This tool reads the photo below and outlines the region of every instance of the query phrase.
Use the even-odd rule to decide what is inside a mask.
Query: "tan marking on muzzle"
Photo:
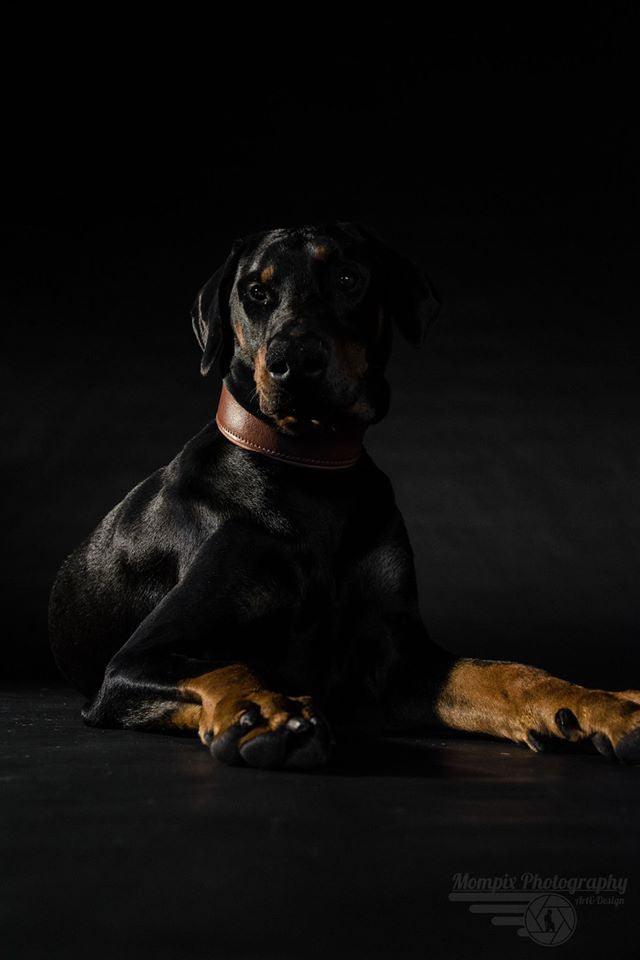
[[[268,402],[269,396],[269,390],[271,383],[266,364],[267,345],[262,345],[258,350],[255,356],[254,365],[254,379],[262,406],[263,400]]]
[[[335,346],[337,358],[340,365],[349,378],[356,380],[360,379],[364,374],[368,368],[368,364],[366,354],[366,349],[363,344],[352,341],[341,342],[336,341]]]
[[[375,412],[373,406],[365,400],[358,400],[348,408],[348,413],[352,416],[356,418],[365,420],[372,417]]]
[[[238,322],[233,327],[236,337],[236,338],[242,350],[246,349],[246,340],[240,323]]]
[[[294,433],[296,428],[298,425],[298,418],[294,416],[290,415],[276,420],[276,425],[286,432],[290,433]]]

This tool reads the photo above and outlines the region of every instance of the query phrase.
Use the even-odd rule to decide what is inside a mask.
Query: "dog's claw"
[[[616,756],[614,749],[608,737],[602,733],[597,733],[592,736],[591,740],[594,746],[599,753],[608,759],[613,760]]]
[[[545,742],[535,731],[530,729],[527,733],[527,743],[532,750],[537,753],[545,752],[546,748]]]
[[[578,721],[574,713],[569,708],[563,708],[558,710],[555,716],[555,722],[563,737],[568,740],[574,740],[576,734],[580,733],[581,729]]]
[[[239,718],[238,723],[242,728],[249,728],[254,726],[260,718],[260,712],[255,708],[251,708],[243,712]]]

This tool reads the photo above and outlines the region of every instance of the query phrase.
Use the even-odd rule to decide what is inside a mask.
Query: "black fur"
[[[251,665],[279,692],[313,696],[334,723],[357,721],[398,729],[427,720],[425,692],[431,678],[448,659],[429,641],[419,615],[412,551],[389,481],[365,454],[355,467],[342,471],[314,471],[279,463],[232,446],[210,423],[166,466],[141,483],[102,522],[90,538],[64,563],[53,589],[50,607],[51,642],[60,669],[91,699],[84,718],[93,725],[152,727],[178,703],[177,682],[238,661]],[[392,320],[412,342],[419,343],[438,308],[428,281],[411,263],[390,250],[376,237],[357,225],[343,224],[322,228],[272,232],[237,242],[227,260],[204,287],[194,305],[193,324],[202,352],[203,374],[220,358],[229,388],[239,401],[265,420],[294,409],[304,430],[308,414],[329,420],[353,407],[351,415],[372,423],[385,413],[388,400],[384,369],[391,343]],[[286,335],[291,328],[322,339],[334,354],[342,342],[356,343],[366,351],[367,367],[352,378],[331,361],[321,384],[273,399],[274,411],[265,411],[256,392],[253,365],[258,348]],[[269,307],[247,300],[246,286],[268,264],[276,269]],[[346,295],[334,289],[347,269],[358,271],[359,289]],[[309,253],[320,245],[332,248],[323,261]],[[240,322],[244,350],[232,331]]]

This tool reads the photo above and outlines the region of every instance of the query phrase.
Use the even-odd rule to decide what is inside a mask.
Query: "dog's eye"
[[[341,269],[338,275],[338,282],[341,287],[348,292],[354,291],[357,287],[359,283],[359,278],[354,272],[347,269]]]
[[[267,288],[264,284],[258,283],[253,283],[248,288],[248,294],[251,299],[259,303],[264,303],[269,299],[269,293]]]

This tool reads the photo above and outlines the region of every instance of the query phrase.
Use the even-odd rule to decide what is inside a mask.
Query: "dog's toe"
[[[294,735],[285,725],[275,730],[265,728],[264,732],[259,731],[253,736],[243,741],[239,748],[240,756],[250,766],[265,769],[277,769],[284,765],[289,739]]]
[[[333,743],[330,730],[325,720],[318,715],[313,715],[304,721],[304,727],[297,730],[297,736],[291,739],[285,763],[286,768],[290,769],[307,770],[324,765],[329,759]]]
[[[239,717],[237,721],[219,735],[214,737],[212,733],[205,735],[205,742],[209,746],[211,754],[217,761],[227,764],[236,765],[242,762],[239,746],[241,739],[262,720],[261,712],[257,704],[249,703],[244,711]]]
[[[250,766],[265,769],[310,770],[326,763],[330,754],[332,741],[328,725],[320,716],[313,715],[306,717],[291,717],[281,726],[274,730],[267,728],[261,728],[244,737],[239,746],[239,754],[243,761]]]
[[[615,750],[615,754],[619,760],[625,763],[640,763],[640,728],[636,728],[624,736],[617,744]]]
[[[230,714],[233,722],[215,736],[209,730],[200,736],[209,747],[212,756],[219,762],[234,765],[240,764],[263,769],[290,769],[306,770],[319,766],[327,761],[331,750],[332,740],[328,724],[306,697],[288,699],[279,694],[261,695],[261,700],[236,701]]]

